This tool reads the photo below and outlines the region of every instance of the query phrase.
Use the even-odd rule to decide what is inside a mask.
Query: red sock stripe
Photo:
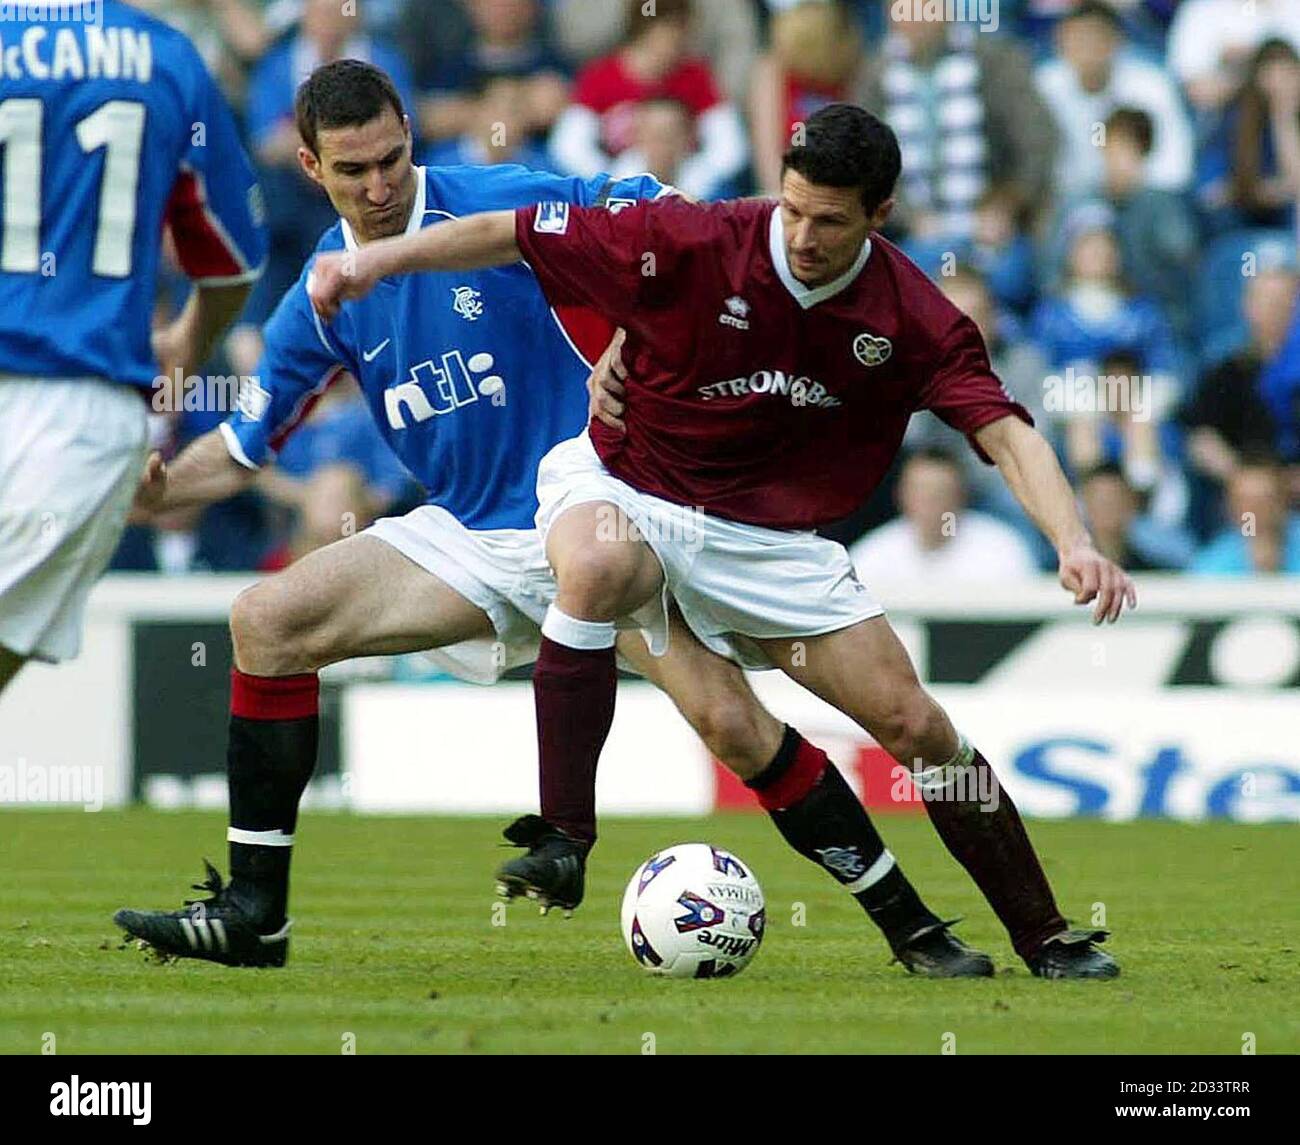
[[[231,669],[231,715],[256,720],[290,720],[318,715],[319,680],[316,673],[279,677],[253,676]]]
[[[804,799],[820,778],[827,766],[832,766],[825,752],[805,739],[801,739],[793,762],[784,775],[774,785],[755,792],[761,806],[768,811],[778,810],[792,806]]]

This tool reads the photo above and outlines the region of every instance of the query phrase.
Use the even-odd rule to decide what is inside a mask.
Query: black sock
[[[895,949],[922,928],[940,921],[924,904],[885,846],[860,801],[824,752],[804,739],[789,726],[775,758],[761,774],[746,782],[771,816],[781,834],[794,849],[829,872],[840,884],[846,886]]]
[[[234,670],[233,674],[228,749],[228,776],[230,799],[229,857],[232,895],[246,906],[263,927],[274,930],[283,925],[287,910],[289,873],[298,804],[315,767],[318,737],[318,681],[315,673],[288,677],[255,677]]]

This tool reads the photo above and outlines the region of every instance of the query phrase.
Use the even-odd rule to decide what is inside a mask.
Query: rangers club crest
[[[853,349],[856,358],[865,366],[872,367],[880,365],[889,359],[892,354],[892,345],[888,339],[864,332],[855,339]]]
[[[476,321],[484,313],[484,306],[481,293],[468,286],[453,287],[453,310],[468,321]]]

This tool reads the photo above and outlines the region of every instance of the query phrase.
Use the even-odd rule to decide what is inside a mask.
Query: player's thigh
[[[578,504],[560,513],[548,530],[546,540],[547,557],[557,577],[557,604],[562,608],[576,604],[593,613],[588,619],[613,619],[631,612],[654,596],[663,586],[663,570],[658,558],[622,509],[610,502],[593,501]]]
[[[761,644],[773,662],[804,687],[854,719],[889,750],[904,749],[909,755],[919,750],[926,755],[956,749],[956,737],[946,716],[921,685],[907,651],[883,614],[824,635],[762,640]]]
[[[715,756],[744,779],[759,774],[775,755],[784,734],[784,725],[759,702],[740,667],[706,648],[691,632],[674,603],[669,612],[669,642],[666,654],[658,657],[651,654],[640,632],[628,631],[619,634],[618,651],[626,662],[668,695]]]
[[[494,627],[485,612],[382,540],[364,534],[350,537],[312,552],[293,565],[242,594],[231,615],[239,666],[249,671],[245,659],[273,660],[280,656],[297,659],[306,671],[350,657],[413,652],[494,634]]]

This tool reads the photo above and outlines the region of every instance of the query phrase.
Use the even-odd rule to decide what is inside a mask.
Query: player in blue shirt
[[[174,366],[197,366],[240,307],[267,253],[257,185],[228,108],[191,43],[181,33],[118,0],[98,4],[12,5],[0,28],[4,81],[0,91],[0,161],[5,173],[0,202],[0,690],[28,658],[56,662],[77,655],[86,595],[116,548],[145,455],[148,399],[158,377],[169,377]],[[178,261],[196,286],[178,321],[150,339],[164,226],[170,231]]]
[[[318,669],[352,657],[429,650],[460,677],[485,683],[537,656],[541,624],[556,590],[534,522],[536,469],[543,453],[580,431],[588,418],[585,382],[590,370],[525,264],[494,269],[409,276],[381,284],[371,297],[321,324],[307,299],[308,267],[265,328],[265,358],[231,419],[184,451],[165,478],[154,460],[137,503],[154,510],[211,502],[246,487],[336,372],[354,373],[381,434],[431,496],[427,505],[313,552],[239,597],[230,617],[234,649],[229,751],[231,883],[209,868],[211,897],[191,912],[120,911],[114,918],[128,932],[169,953],[240,965],[283,965],[288,949],[288,874],[299,800],[316,764]],[[492,207],[524,206],[540,200],[620,206],[667,191],[648,176],[620,184],[565,178],[509,167],[423,169],[412,166],[410,133],[398,94],[381,71],[356,60],[319,68],[300,90],[297,107],[304,170],[325,187],[342,220],[323,237],[318,250],[334,252]],[[625,632],[619,646],[626,659],[668,692],[714,753],[744,778],[826,763],[826,756],[761,708],[737,667],[707,651],[677,622],[667,656],[651,658],[639,633]],[[835,858],[828,867],[882,927],[908,969],[945,976],[992,972],[987,958],[963,947],[921,903],[856,803],[848,815],[837,820]],[[506,832],[520,846],[547,845],[541,818],[529,815]],[[591,712],[593,728],[613,714]]]

